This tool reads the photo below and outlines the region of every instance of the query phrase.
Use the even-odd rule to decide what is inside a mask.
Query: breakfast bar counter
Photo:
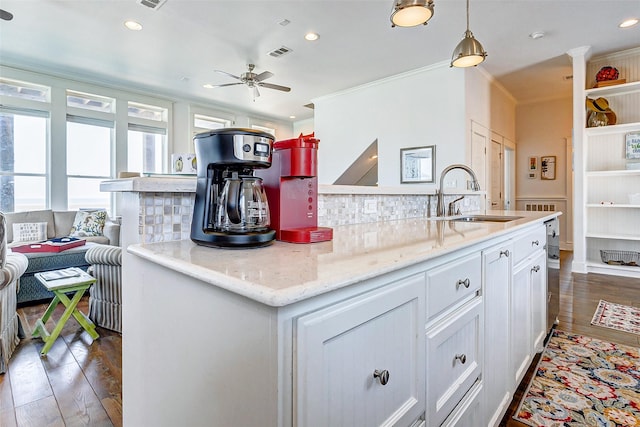
[[[533,222],[540,222],[553,217],[558,213],[541,212],[493,211],[493,215],[521,216],[522,218],[507,222],[458,222],[446,220],[413,219],[341,226],[335,227],[333,241],[310,244],[296,244],[277,242],[267,247],[247,250],[227,249],[214,249],[198,245],[188,240],[130,246],[129,252],[156,264],[179,272],[194,279],[219,287],[270,306],[283,306],[338,289],[443,255],[517,230]]]
[[[128,248],[123,295],[123,425],[151,425],[304,427],[311,426],[374,426],[497,425],[546,334],[546,221],[561,213],[508,211],[491,214],[522,217],[508,222],[472,222],[419,218],[335,226],[332,241],[310,244],[275,243],[263,248],[237,250],[204,247],[187,240],[132,244]]]

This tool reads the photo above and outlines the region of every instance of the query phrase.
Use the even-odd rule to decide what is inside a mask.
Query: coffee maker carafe
[[[275,231],[269,228],[270,222],[270,213],[266,194],[260,177],[254,176],[254,170],[271,167],[273,136],[267,133],[250,129],[234,128],[224,128],[197,134],[194,138],[194,142],[197,161],[197,183],[191,230],[191,238],[195,243],[206,246],[226,248],[244,248],[259,247],[271,244],[275,238]]]

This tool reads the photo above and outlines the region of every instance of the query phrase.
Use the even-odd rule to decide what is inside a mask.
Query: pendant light
[[[469,29],[469,0],[466,1],[466,9],[467,27],[462,41],[455,48],[452,56],[451,67],[465,67],[476,66],[485,60],[487,54],[484,50],[480,42],[475,39],[472,32]]]
[[[433,15],[434,11],[434,7],[433,0],[394,0],[394,7],[390,18],[392,23],[392,27],[398,26],[403,27],[411,27],[423,24],[426,25]]]

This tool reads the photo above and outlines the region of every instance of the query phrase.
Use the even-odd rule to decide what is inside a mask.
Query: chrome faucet
[[[456,203],[459,201],[463,200],[465,196],[461,194],[461,196],[457,198],[448,204],[448,208],[447,213],[448,216],[452,216],[460,214],[460,208],[456,209]]]
[[[454,164],[445,168],[442,172],[440,178],[440,182],[439,189],[437,192],[437,199],[436,216],[445,216],[445,209],[443,188],[444,186],[444,179],[447,173],[455,169],[461,169],[465,171],[470,175],[472,179],[471,184],[471,190],[476,191],[480,191],[480,186],[477,180],[477,178],[473,170],[469,167],[463,164]]]

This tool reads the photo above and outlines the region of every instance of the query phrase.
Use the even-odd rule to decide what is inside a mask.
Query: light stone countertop
[[[148,177],[134,177],[101,181],[100,188],[101,192],[175,192],[196,193],[196,176],[181,175],[157,175]],[[380,187],[376,186],[360,186],[319,184],[318,189],[318,194],[336,194],[385,195],[435,195],[435,185],[408,185]],[[446,189],[449,194],[485,194],[485,191],[475,192],[457,189]]]
[[[414,219],[340,226],[334,228],[334,241],[309,244],[298,244],[277,242],[267,247],[251,249],[217,249],[197,245],[189,240],[132,245],[127,248],[130,253],[199,280],[271,306],[283,306],[332,291],[443,255],[495,237],[516,231],[528,225],[558,216],[558,212],[491,211],[486,213],[494,215],[516,215],[524,218],[504,223],[490,222],[465,223],[442,220]]]

